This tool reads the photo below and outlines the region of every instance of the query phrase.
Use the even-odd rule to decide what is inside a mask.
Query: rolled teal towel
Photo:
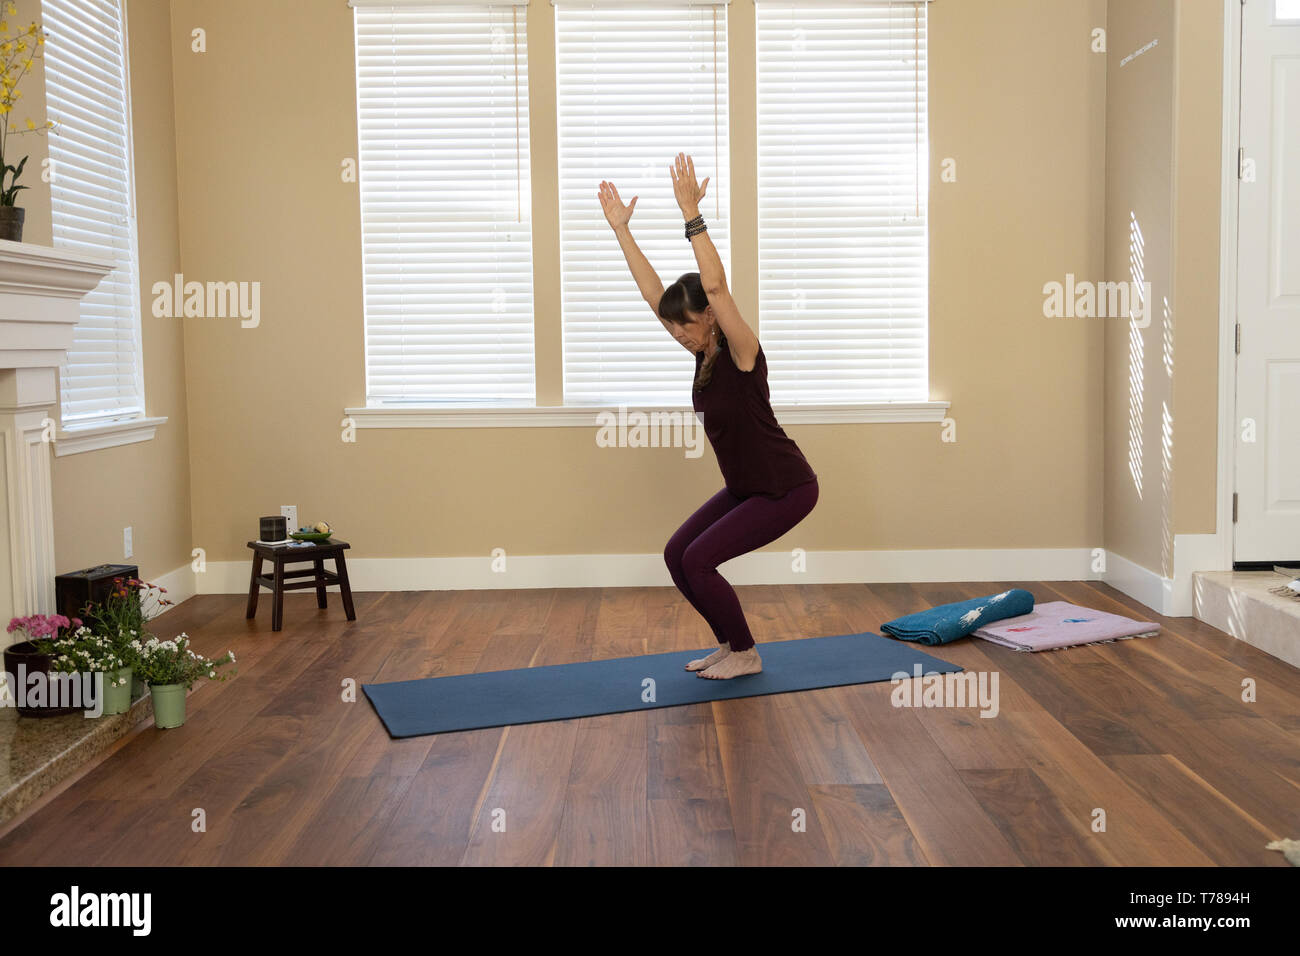
[[[928,645],[945,644],[967,635],[988,623],[1030,613],[1034,606],[1034,596],[1024,589],[1010,589],[999,594],[941,606],[902,617],[882,625],[882,632],[901,640],[913,641]]]

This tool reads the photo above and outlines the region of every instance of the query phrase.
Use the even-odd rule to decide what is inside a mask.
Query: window
[[[888,401],[925,401],[928,397],[927,105],[926,10],[925,2],[869,2],[849,4],[757,0],[759,295],[761,336],[771,361],[770,385],[773,403],[849,404]]]
[[[612,180],[625,203],[639,197],[630,223],[635,239],[667,287],[682,273],[699,271],[690,245],[684,238],[684,220],[673,198],[669,168],[678,151],[692,154],[698,178],[712,177],[701,209],[729,276],[729,163],[727,125],[726,4],[659,2],[600,4],[555,0],[564,397],[565,405],[624,404],[689,406],[694,359],[673,340],[641,298],[596,197],[600,180]]]
[[[519,3],[401,4],[354,0],[367,385],[367,405],[534,405],[535,393],[526,39],[526,8]]]
[[[145,410],[141,353],[140,306],[125,21],[119,0],[43,0],[42,12],[47,39],[44,56],[48,117],[56,123],[48,142],[52,164],[51,195],[54,245],[101,258],[111,258],[116,266],[80,303],[80,318],[61,378],[61,407],[63,427],[102,425],[143,417]]]

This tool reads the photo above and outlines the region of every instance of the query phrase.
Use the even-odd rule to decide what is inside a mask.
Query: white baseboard
[[[729,581],[741,585],[773,584],[880,583],[1041,580],[1102,580],[1165,616],[1191,616],[1194,612],[1192,576],[1197,571],[1222,570],[1221,540],[1214,534],[1174,536],[1175,575],[1171,579],[1109,551],[1105,573],[1093,572],[1093,549],[980,549],[807,552],[802,558],[803,570],[795,570],[796,555],[785,550],[749,553],[722,566]],[[600,554],[596,555],[506,556],[504,570],[495,570],[491,557],[352,558],[347,564],[354,591],[381,591],[673,586],[661,554]],[[177,604],[196,594],[235,594],[247,592],[251,560],[208,562],[205,571],[196,573],[187,564],[157,578],[155,582],[167,588],[167,597]]]
[[[1102,579],[1108,584],[1146,605],[1161,615],[1173,617],[1188,617],[1194,615],[1193,575],[1198,571],[1223,570],[1222,540],[1215,534],[1174,535],[1174,574],[1172,579],[1112,552],[1107,552],[1107,571]]]
[[[722,566],[729,581],[742,585],[786,583],[875,583],[1040,580],[1096,580],[1102,577],[1091,569],[1093,554],[1090,548],[1036,549],[857,551],[806,552],[803,571],[795,570],[796,556],[787,550],[746,554]],[[349,558],[347,564],[353,591],[449,590],[596,587],[673,586],[661,554],[531,555],[506,556],[504,570],[494,570],[491,557]],[[244,594],[249,587],[250,561],[209,561],[205,571],[194,575],[197,594]]]
[[[163,575],[150,582],[166,589],[165,597],[174,604],[179,604],[193,596],[197,593],[196,584],[196,576],[190,564],[186,564]]]
[[[1160,614],[1166,614],[1166,608],[1172,604],[1173,581],[1156,571],[1151,570],[1113,552],[1106,552],[1107,569],[1102,578],[1106,583],[1131,597]]]

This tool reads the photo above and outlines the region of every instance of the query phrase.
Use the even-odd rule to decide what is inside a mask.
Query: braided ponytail
[[[720,333],[718,349],[711,354],[706,352],[705,357],[697,371],[693,385],[693,392],[702,391],[711,382],[713,367],[721,353],[727,346],[725,335]]]

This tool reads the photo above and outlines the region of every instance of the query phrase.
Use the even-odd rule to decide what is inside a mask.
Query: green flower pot
[[[168,684],[166,685],[151,685],[150,689],[153,705],[155,726],[162,729],[179,727],[185,723],[186,696],[186,687],[182,684]]]
[[[133,670],[130,666],[114,671],[104,673],[103,692],[103,715],[109,715],[122,714],[128,711],[132,702]]]

